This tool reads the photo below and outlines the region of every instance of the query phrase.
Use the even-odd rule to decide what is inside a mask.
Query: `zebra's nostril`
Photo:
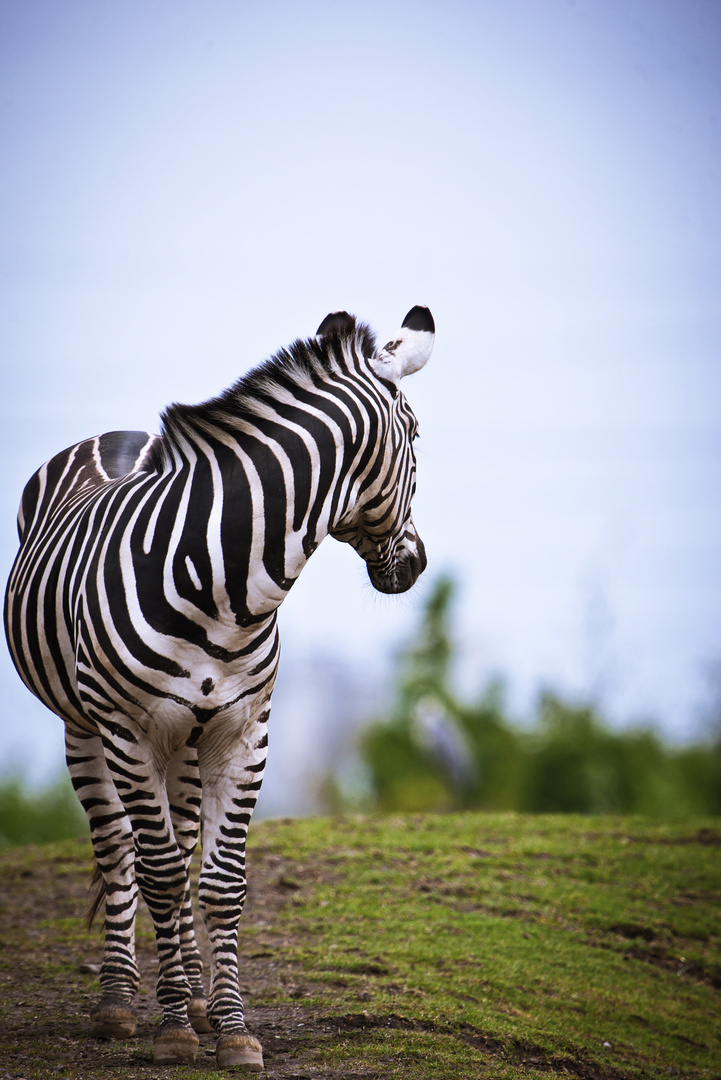
[[[418,557],[420,561],[420,567],[419,574],[424,572],[427,566],[427,559],[425,545],[419,536],[417,540],[418,550]]]

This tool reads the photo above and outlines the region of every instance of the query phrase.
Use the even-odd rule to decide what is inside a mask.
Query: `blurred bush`
[[[593,706],[568,702],[548,691],[539,697],[531,727],[520,728],[507,715],[502,681],[493,682],[474,704],[461,701],[452,688],[453,646],[450,631],[450,615],[454,586],[448,577],[438,581],[427,603],[418,637],[399,659],[390,714],[371,723],[361,734],[360,755],[367,774],[366,808],[387,811],[423,811],[474,808],[528,812],[639,813],[661,818],[721,813],[721,732],[705,744],[679,748],[668,747],[652,729],[610,730]],[[326,799],[330,809],[341,809],[351,801],[337,778],[326,785]]]
[[[89,831],[86,818],[74,792],[68,774],[63,772],[56,780],[39,790],[34,790],[19,773],[0,778],[0,849],[32,843],[42,843],[87,835]]]

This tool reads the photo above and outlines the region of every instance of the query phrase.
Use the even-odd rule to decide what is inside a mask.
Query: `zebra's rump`
[[[35,523],[39,521],[47,522],[57,510],[70,500],[115,479],[134,472],[155,470],[160,464],[162,440],[152,433],[137,431],[115,431],[87,439],[60,452],[43,465],[29,480],[23,492],[18,517],[18,532],[21,543],[25,542]]]
[[[80,442],[54,456],[35,473],[24,489],[18,516],[20,548],[10,576],[5,601],[5,627],[11,654],[24,683],[49,707],[64,718],[78,722],[84,713],[77,693],[75,669],[77,643],[73,631],[73,584],[79,580],[92,548],[88,546],[80,553],[91,505],[118,486],[124,476],[151,474],[160,466],[162,439],[147,432],[112,432]],[[62,568],[68,553],[75,547],[75,571],[65,577]]]

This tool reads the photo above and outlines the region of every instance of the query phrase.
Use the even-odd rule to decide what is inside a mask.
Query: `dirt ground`
[[[42,848],[6,852],[0,858],[0,1015],[4,1048],[0,1062],[0,1080],[58,1077],[106,1080],[137,1075],[149,1079],[177,1075],[177,1068],[152,1065],[152,1034],[159,1015],[154,993],[156,972],[155,949],[147,911],[141,910],[137,948],[142,980],[137,998],[138,1036],[122,1042],[98,1042],[87,1035],[87,1015],[98,994],[94,972],[82,970],[101,961],[101,931],[97,924],[88,935],[76,920],[87,908],[89,843],[78,841],[76,858],[56,857],[52,863],[42,858]],[[371,991],[361,991],[354,1016],[343,987],[339,985],[337,1007],[314,1007],[306,1000],[318,993],[299,968],[280,958],[276,948],[284,942],[275,922],[304,884],[280,856],[256,850],[249,866],[250,890],[241,925],[241,984],[249,1029],[263,1042],[267,1078],[271,1080],[372,1079],[376,1071],[339,1072],[313,1063],[318,1051],[332,1040],[361,1036],[363,1028],[384,1022],[367,1012]],[[199,1074],[214,1072],[214,1035],[201,1035],[196,1069]],[[207,972],[208,950],[204,933],[198,934]],[[313,878],[313,867],[305,865],[304,876]],[[323,998],[333,995],[333,987],[324,987]],[[358,1012],[367,1014],[359,1025]]]

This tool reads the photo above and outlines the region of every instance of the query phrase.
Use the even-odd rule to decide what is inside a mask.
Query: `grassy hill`
[[[409,1080],[573,1076],[583,1078],[720,1077],[721,834],[714,819],[681,824],[652,824],[643,818],[469,814],[268,821],[252,827],[249,860],[250,893],[242,928],[240,954],[249,1024],[263,1041],[269,1078],[403,1078]],[[144,910],[138,938],[143,984],[139,997],[140,1035],[126,1043],[98,1044],[84,1034],[84,1018],[97,990],[96,978],[79,967],[100,960],[100,937],[82,924],[90,850],[87,841],[67,841],[0,853],[0,1047],[7,1076],[88,1078],[157,1077],[181,1074],[152,1064],[152,1028],[155,1018],[152,933]],[[197,1067],[182,1070],[183,1077],[214,1077],[213,1036],[203,1036]]]

